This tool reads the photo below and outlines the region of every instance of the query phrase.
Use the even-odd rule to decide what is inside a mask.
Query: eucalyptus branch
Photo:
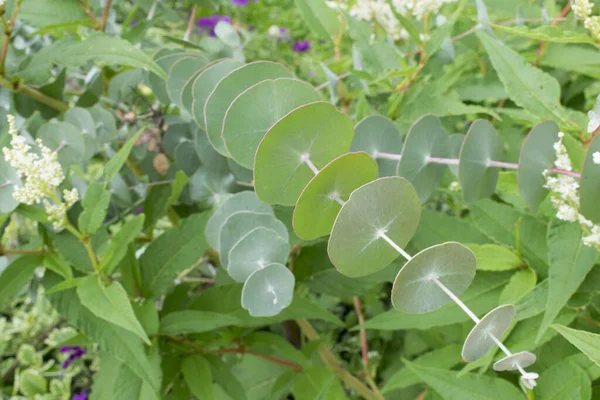
[[[319,344],[319,353],[322,360],[333,373],[349,387],[357,391],[364,399],[371,400],[382,400],[385,398],[382,395],[371,390],[350,373],[344,369],[341,363],[337,360],[335,356],[324,344]],[[296,320],[302,332],[309,340],[314,341],[319,340],[320,338],[317,332],[307,320]]]

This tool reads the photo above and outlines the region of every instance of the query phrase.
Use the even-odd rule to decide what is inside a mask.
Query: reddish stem
[[[571,7],[571,3],[569,1],[565,7],[564,7],[559,15],[559,17],[555,19],[551,22],[551,26],[555,26],[562,20],[564,20],[565,15],[568,13]],[[534,61],[533,60],[533,65],[536,65],[542,55],[546,45],[546,41],[541,41],[538,48],[536,52],[536,57]]]

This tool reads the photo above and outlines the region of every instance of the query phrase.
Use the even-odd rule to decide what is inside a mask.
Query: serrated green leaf
[[[117,153],[116,155],[106,162],[103,173],[106,181],[111,181],[120,170],[127,160],[136,141],[141,134],[145,128],[142,128],[131,137],[125,144]]]
[[[109,276],[115,268],[126,254],[129,244],[133,242],[142,229],[145,217],[142,213],[124,224],[119,231],[115,234],[106,250],[102,255],[102,259],[99,265],[99,270],[104,272]]]
[[[140,258],[142,285],[142,291],[145,297],[150,298],[158,297],[168,292],[174,285],[174,281],[178,274],[190,267],[204,254],[208,247],[204,234],[204,229],[209,217],[209,213],[199,213],[182,220],[180,227],[169,230],[153,241]]]
[[[549,290],[544,317],[537,336],[539,339],[583,281],[588,273],[594,265],[599,253],[592,247],[585,246],[581,240],[583,233],[578,224],[554,220],[550,225],[548,232],[548,241],[550,268],[549,273]]]
[[[116,325],[133,333],[149,344],[151,344],[143,328],[137,319],[124,289],[118,282],[114,282],[107,286],[100,282],[96,276],[89,276],[80,283],[77,288],[77,294],[83,306],[89,309],[93,314],[102,319]]]
[[[600,335],[589,332],[574,329],[559,325],[551,325],[550,327],[557,331],[559,333],[572,344],[585,354],[593,362],[600,366]]]
[[[516,269],[522,265],[522,261],[510,250],[504,247],[492,244],[484,244],[480,245],[467,245],[475,254],[477,261],[477,270],[498,271],[502,271]]]
[[[295,380],[293,388],[294,399],[299,400],[342,400],[347,398],[339,381],[333,373],[326,368],[321,366],[315,366],[306,370]]]
[[[5,268],[0,275],[0,308],[4,308],[5,305],[17,295],[30,280],[36,268],[42,264],[43,258],[37,255],[25,255],[15,259]]]
[[[38,0],[34,1],[24,1],[18,16],[30,24],[36,27],[41,27],[60,24],[77,22],[78,21],[83,24],[88,18],[83,9],[77,1],[69,0]]]
[[[181,369],[183,376],[191,392],[199,399],[203,399],[210,400],[214,398],[211,369],[210,364],[206,359],[199,355],[195,355],[184,358]]]
[[[17,74],[25,81],[29,83],[40,84],[46,82],[51,76],[51,69],[55,63],[66,67],[75,67],[82,66],[91,61],[113,64],[125,65],[137,68],[144,68],[166,79],[166,74],[148,55],[136,48],[129,42],[118,37],[96,32],[90,35],[86,40],[80,41],[70,38],[60,40],[34,54],[28,65]],[[52,6],[53,10],[61,6]]]
[[[516,52],[484,31],[475,31],[478,37],[486,50],[491,61],[510,98],[518,105],[541,120],[548,119],[558,121],[561,127],[572,130],[579,130],[578,126],[570,120],[569,112],[560,105],[560,86],[557,80],[550,75],[529,64]]]
[[[502,400],[522,398],[522,394],[519,389],[505,380],[488,376],[468,373],[459,378],[456,371],[451,371],[435,368],[424,367],[412,362],[407,361],[406,366],[428,385],[434,389],[440,396],[443,400]]]
[[[164,335],[177,335],[181,334],[206,332],[224,327],[241,324],[241,320],[236,317],[226,314],[204,311],[187,310],[183,311],[173,312],[166,315],[160,322],[160,333]]]
[[[111,192],[107,191],[104,184],[99,182],[95,182],[89,186],[82,201],[83,211],[80,215],[78,221],[79,228],[82,233],[93,234],[97,232],[103,224],[110,201],[111,197]]]
[[[592,391],[590,379],[586,371],[574,362],[570,360],[565,360],[554,365],[542,373],[538,381],[538,385],[535,400],[590,400]]]
[[[586,43],[596,45],[598,45],[589,34],[566,30],[562,26],[544,25],[534,28],[523,26],[512,26],[495,24],[487,22],[486,24],[498,30],[506,32],[515,35],[548,42],[567,43]]]

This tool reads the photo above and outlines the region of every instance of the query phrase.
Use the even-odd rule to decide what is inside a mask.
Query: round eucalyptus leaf
[[[86,158],[86,144],[84,138],[78,127],[66,122],[51,122],[43,125],[39,128],[37,136],[45,146],[53,150],[60,148],[58,155],[58,159],[62,164],[67,165],[79,164]]]
[[[244,182],[250,184],[253,180],[253,171],[242,166],[237,163],[232,159],[228,157],[227,163],[231,171],[240,182]]]
[[[250,87],[266,79],[271,79],[287,77],[292,77],[292,73],[282,65],[277,63],[265,61],[260,61],[247,64],[234,70],[222,78],[217,84],[206,101],[204,111],[204,124],[209,140],[218,152],[226,156],[229,156],[221,136],[223,129],[224,118],[229,107],[236,97]],[[268,114],[263,109],[261,114]]]
[[[239,191],[235,181],[235,177],[230,172],[214,171],[204,168],[199,168],[189,179],[189,192],[190,198],[202,208],[210,208],[222,201],[223,196],[228,196],[230,192]]]
[[[458,297],[470,286],[475,275],[476,269],[476,258],[472,251],[462,244],[455,242],[447,242],[424,249],[407,262],[399,272],[395,279],[392,290],[392,305],[398,310],[409,313],[421,314],[433,311],[451,302],[451,298],[441,289],[433,278],[438,278],[436,279]]]
[[[556,154],[553,146],[558,139],[559,127],[552,121],[545,121],[534,126],[523,142],[519,159],[519,166],[517,172],[518,186],[520,194],[526,202],[531,211],[535,213],[541,203],[546,197],[549,191],[544,186],[546,182],[542,172],[552,167],[556,157]]]
[[[191,112],[194,119],[199,126],[205,129],[204,112],[206,101],[220,80],[229,73],[243,65],[241,62],[230,59],[223,59],[215,64],[210,65],[203,69],[193,82],[192,89],[192,97],[193,99]]]
[[[227,269],[229,265],[229,252],[237,242],[252,230],[261,226],[275,231],[284,241],[289,241],[288,231],[284,224],[280,221],[271,213],[259,213],[251,211],[240,211],[229,216],[222,225],[219,234],[219,240],[218,247],[221,259],[221,264]]]
[[[172,66],[177,60],[190,55],[184,51],[171,49],[160,49],[154,57],[154,60],[167,74]],[[170,99],[166,87],[166,83],[164,79],[154,73],[150,72],[148,75],[148,82],[153,92],[159,101],[163,104],[170,104]]]
[[[481,319],[470,332],[463,345],[462,354],[463,359],[468,362],[476,361],[482,357],[492,348],[496,345],[492,336],[499,340],[510,325],[516,314],[516,308],[512,305],[502,305],[492,310]]]
[[[22,182],[19,175],[18,171],[13,168],[5,159],[4,157],[0,157],[0,213],[6,214],[12,212],[20,203],[13,197],[13,193],[16,186],[22,186]]]
[[[209,62],[203,67],[195,72],[185,83],[181,92],[180,99],[180,104],[191,114],[193,111],[193,85],[199,75],[207,68],[218,63],[220,60],[214,60]]]
[[[458,176],[459,182],[462,188],[464,200],[468,203],[472,203],[480,199],[489,197],[494,193],[498,177],[498,167],[487,166],[489,161],[500,161],[503,155],[503,147],[497,132],[491,123],[486,120],[477,120],[473,122],[466,135],[462,146],[459,159]]]
[[[465,136],[464,134],[453,134],[449,136],[449,149],[448,156],[449,158],[458,159],[460,154],[460,152]],[[453,174],[458,178],[458,165],[448,165],[448,167]]]
[[[88,110],[94,121],[96,132],[96,138],[98,142],[103,143],[109,143],[115,138],[117,130],[116,121],[114,115],[110,112],[104,109],[97,107]]]
[[[520,368],[526,368],[530,366],[535,363],[536,359],[536,355],[526,351],[522,351],[505,357],[498,361],[494,363],[493,368],[496,371],[510,371],[517,370]]]
[[[242,306],[249,311],[250,315],[254,317],[270,317],[278,314],[292,303],[295,281],[294,275],[283,264],[271,264],[263,268],[256,271],[251,274],[245,283],[242,292]]]
[[[241,42],[240,36],[230,23],[225,22],[220,20],[215,27],[215,33],[218,38],[229,47],[236,48],[240,46]]]
[[[173,118],[165,119],[165,123],[168,127],[164,133],[162,139],[162,144],[167,155],[173,156],[177,147],[181,142],[192,139],[193,135],[190,127],[192,126],[184,120],[176,117]]]
[[[229,262],[227,270],[230,276],[235,280],[239,282],[245,282],[248,277],[255,271],[271,263],[285,264],[288,258],[291,248],[289,242],[285,240],[275,231],[264,227],[259,227],[254,229],[242,238],[233,246],[229,252],[228,258]]]
[[[201,162],[202,162],[203,168],[215,172],[227,173],[231,171],[228,164],[228,159],[216,151],[209,141],[204,130],[199,127],[195,127],[198,129],[192,129],[194,144],[195,142],[196,151]]]
[[[294,230],[299,237],[305,240],[313,240],[319,237],[329,235],[335,220],[343,204],[355,189],[376,179],[378,175],[377,163],[365,152],[346,154],[336,158],[319,171],[307,185],[300,196],[294,210],[293,219]]]
[[[224,118],[222,136],[226,149],[233,159],[241,165],[251,170],[254,166],[254,157],[259,144],[266,133],[277,121],[296,108],[319,100],[320,96],[311,85],[300,80],[287,78],[278,78],[280,79],[262,81],[242,92],[231,104]]]
[[[349,199],[342,208],[335,221],[328,245],[328,254],[333,264],[341,274],[351,277],[359,277],[376,272],[389,264],[399,256],[398,252],[381,237],[381,232],[385,234],[397,245],[402,248],[408,243],[414,234],[419,223],[421,212],[421,206],[415,189],[406,179],[398,177],[385,177],[366,184],[352,192]]]
[[[580,188],[580,208],[582,215],[597,225],[600,225],[600,207],[597,205],[600,198],[600,165],[594,162],[594,154],[600,152],[600,135],[596,135],[590,144],[588,148],[581,175]]]
[[[254,191],[242,191],[230,197],[217,208],[206,224],[205,232],[205,236],[209,246],[219,252],[218,242],[219,234],[222,226],[228,217],[240,211],[252,211],[258,213],[272,213],[271,207],[259,200]]]
[[[354,136],[351,148],[352,152],[364,151],[370,154],[377,162],[380,177],[396,175],[398,161],[377,157],[378,152],[397,154],[400,155],[403,147],[403,142],[399,131],[395,124],[389,119],[383,116],[378,115],[374,115],[365,118],[357,124],[354,130]]]
[[[166,87],[172,103],[182,108],[181,97],[185,84],[200,70],[208,63],[206,59],[195,57],[185,57],[178,60],[173,64],[168,72],[168,77]]]
[[[289,206],[295,205],[298,198],[308,182],[313,178],[314,173],[301,157],[307,155],[316,168],[321,168],[335,158],[345,153],[350,149],[353,132],[352,121],[328,102],[317,102],[296,108],[272,126],[262,140],[256,154],[254,168],[255,190],[260,199],[270,204],[279,204]]]
[[[93,118],[89,111],[83,108],[78,107],[74,107],[66,111],[64,115],[64,122],[70,123],[75,126],[79,128],[81,133],[96,138],[96,126]]]
[[[425,115],[416,121],[411,127],[406,137],[402,153],[402,157],[398,165],[397,175],[404,177],[412,183],[416,190],[422,203],[426,201],[437,187],[445,172],[446,166],[442,164],[430,163],[427,157],[437,157],[444,158],[448,157],[449,143],[449,136],[447,131],[443,127],[439,118],[433,115]]]
[[[200,168],[201,164],[200,160],[196,152],[195,144],[191,140],[187,139],[180,142],[177,146],[174,153],[175,164],[189,176],[191,175]]]

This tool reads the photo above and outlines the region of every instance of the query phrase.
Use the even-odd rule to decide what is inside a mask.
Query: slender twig
[[[105,31],[106,25],[107,20],[111,5],[112,1],[113,0],[105,0],[107,1],[104,8],[101,21],[100,29],[101,31]]]
[[[5,71],[5,62],[7,54],[8,49],[8,45],[11,40],[11,37],[18,13],[20,11],[21,5],[23,0],[16,1],[17,2],[11,18],[10,22],[7,22],[5,15],[2,15],[2,21],[4,28],[4,39],[0,53],[0,75],[3,75]]]
[[[315,90],[319,91],[329,86],[329,82],[325,82],[315,87]],[[342,74],[337,77],[338,81],[346,78],[350,76],[351,76],[351,72],[347,72],[343,74]]]
[[[333,373],[349,387],[357,391],[365,400],[382,400],[385,398],[380,394],[375,392],[370,389],[359,380],[343,368],[342,364],[337,360],[335,356],[324,344],[320,344],[318,348],[319,354],[322,360]],[[316,341],[320,339],[319,335],[307,320],[296,320],[303,334],[311,341]]]
[[[600,327],[600,322],[597,321],[585,315],[579,314],[578,313],[577,317],[590,323],[596,326]]]
[[[552,26],[556,26],[566,15],[570,10],[571,8],[571,4],[569,1],[567,4],[562,10],[559,15],[560,20],[556,19],[552,20],[551,25]],[[541,41],[538,48],[536,52],[536,57],[532,64],[536,65],[542,55],[547,43],[546,41]]]
[[[189,41],[194,24],[196,16],[197,10],[197,5],[194,5],[191,12],[188,23],[187,27],[183,40],[185,41]]]
[[[22,94],[32,98],[37,101],[41,103],[45,104],[59,111],[63,112],[69,109],[68,104],[62,101],[49,96],[37,90],[26,85],[20,84],[14,84],[5,78],[0,76],[0,85],[8,88],[14,92]]]
[[[365,378],[371,389],[377,393],[380,393],[378,388],[372,376],[369,368],[368,351],[368,344],[366,335],[366,331],[363,326],[365,321],[364,316],[362,310],[362,305],[358,296],[353,296],[353,302],[354,306],[357,316],[360,328],[359,329],[363,367]]]
[[[81,0],[80,3],[80,5],[86,14],[93,23],[97,30],[98,29],[100,28],[100,24],[93,14],[89,7],[85,4],[83,0]]]

